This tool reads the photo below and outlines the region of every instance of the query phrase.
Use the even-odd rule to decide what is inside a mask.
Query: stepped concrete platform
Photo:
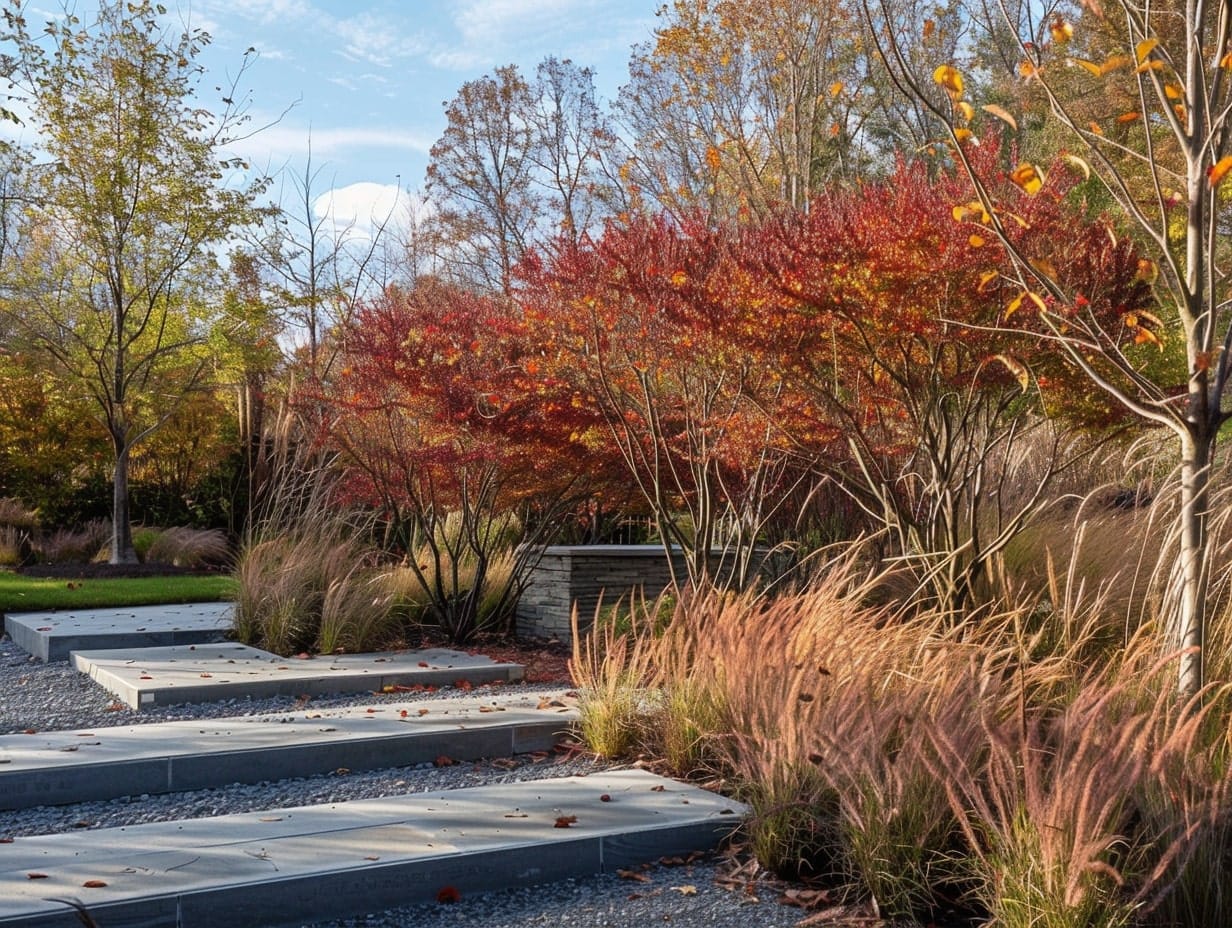
[[[473,684],[522,680],[524,668],[520,664],[496,662],[487,657],[446,649],[287,658],[237,643],[185,645],[127,650],[73,651],[73,666],[135,709],[176,704],[249,697],[297,696],[376,691],[403,686],[441,686],[465,680]]]
[[[546,697],[493,693],[480,698],[376,703],[368,708],[306,710],[271,715],[0,736],[0,810],[170,792],[323,774],[343,768],[358,771],[431,762],[443,755],[455,760],[471,760],[551,749],[577,720],[576,701],[562,694]]]
[[[735,826],[744,809],[720,796],[635,769],[550,781],[542,781],[27,838],[0,845],[0,927],[69,928],[80,923],[61,899],[78,898],[106,928],[297,925],[312,920],[353,916],[402,904],[436,900],[441,893],[467,894],[613,871],[657,858],[711,848]]]
[[[198,644],[222,641],[233,625],[234,605],[226,602],[134,607],[116,609],[76,610],[12,613],[5,616],[4,629],[17,645],[44,661],[68,660],[71,651]]]

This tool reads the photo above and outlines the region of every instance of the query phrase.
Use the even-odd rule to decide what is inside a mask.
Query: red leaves
[[[443,904],[453,904],[459,902],[461,898],[460,890],[451,885],[447,885],[438,890],[436,897],[437,902]]]
[[[556,818],[554,825],[555,828],[570,828],[579,821],[577,815],[570,815],[568,816],[560,816]]]

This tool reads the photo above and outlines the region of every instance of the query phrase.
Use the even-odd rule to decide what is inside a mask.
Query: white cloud
[[[334,21],[329,26],[330,30],[343,41],[341,54],[350,60],[366,62],[381,67],[390,67],[395,61],[414,57],[427,51],[426,43],[421,36],[402,32],[387,17],[364,13],[359,15]]]
[[[327,221],[335,238],[351,240],[372,241],[378,230],[383,229],[396,240],[411,223],[414,216],[421,222],[429,209],[420,197],[396,185],[360,182],[327,191],[312,202],[313,214]]]

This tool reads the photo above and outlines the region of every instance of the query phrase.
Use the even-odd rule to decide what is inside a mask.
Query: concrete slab
[[[547,697],[495,693],[473,698],[408,702],[376,702],[370,707],[313,710],[258,716],[0,736],[0,810],[215,787],[233,783],[251,783],[326,773],[342,768],[356,771],[428,763],[443,755],[459,761],[551,749],[578,719],[576,701],[562,693]]]
[[[77,924],[75,916],[59,899],[79,898],[107,928],[150,926],[294,925],[311,920],[352,916],[410,902],[430,901],[449,887],[461,894],[523,886],[633,866],[649,859],[711,848],[736,826],[744,809],[732,800],[638,770],[623,770],[570,778],[30,838],[0,845],[0,926],[67,928]]]
[[[222,641],[233,625],[234,605],[226,602],[163,605],[112,609],[52,611],[12,613],[5,616],[5,630],[17,645],[44,661],[68,660],[70,651],[194,644]]]
[[[245,697],[293,696],[372,691],[401,686],[441,686],[464,680],[474,684],[498,681],[510,682],[522,679],[524,668],[519,664],[495,662],[489,658],[448,649],[319,656],[307,659],[284,658],[262,650],[235,643],[119,650],[77,651],[72,654],[73,665],[134,709]]]

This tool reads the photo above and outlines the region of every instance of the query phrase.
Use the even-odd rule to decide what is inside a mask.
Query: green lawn
[[[231,598],[235,584],[229,575],[193,575],[113,579],[66,580],[28,577],[7,571],[0,571],[0,613],[53,609],[72,609],[129,606],[155,604],[216,601]]]

